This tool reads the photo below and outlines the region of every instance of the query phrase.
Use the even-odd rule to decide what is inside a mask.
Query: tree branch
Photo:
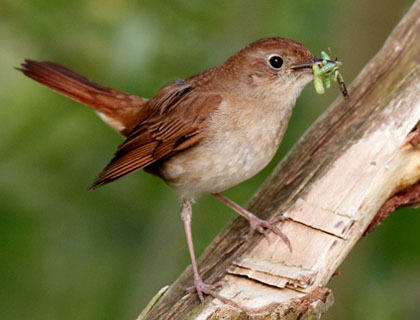
[[[199,259],[200,272],[206,282],[211,283],[221,279],[225,284],[218,293],[240,305],[246,312],[208,297],[202,306],[194,294],[186,294],[185,288],[192,285],[192,272],[190,268],[185,271],[147,315],[146,319],[252,319],[258,314],[258,319],[305,319],[320,315],[332,304],[332,293],[327,289],[323,288],[384,204],[397,193],[410,188],[420,181],[420,146],[410,140],[409,136],[420,119],[420,8],[420,0],[418,0],[391,34],[384,46],[362,71],[349,89],[350,100],[337,100],[307,132],[275,170],[249,203],[249,210],[267,219],[280,215],[288,216],[290,220],[279,225],[291,241],[293,249],[292,254],[277,236],[270,234],[268,240],[258,235],[249,243],[243,242],[241,236],[247,233],[247,225],[244,219],[238,218],[214,240]]]

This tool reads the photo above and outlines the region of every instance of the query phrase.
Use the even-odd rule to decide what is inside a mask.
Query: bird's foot
[[[249,211],[227,198],[223,194],[217,193],[211,194],[226,204],[242,216],[247,219],[250,225],[250,229],[247,236],[245,238],[246,240],[250,240],[253,234],[257,231],[267,237],[268,233],[267,231],[269,230],[273,232],[279,236],[288,247],[290,252],[292,252],[292,247],[289,239],[275,224],[282,221],[290,220],[290,218],[285,217],[281,216],[274,218],[270,220],[264,220],[259,218]]]
[[[196,292],[201,302],[204,303],[204,295],[209,295],[225,304],[230,305],[243,311],[247,313],[255,313],[255,309],[245,307],[241,305],[230,299],[224,297],[218,294],[215,290],[217,288],[223,286],[222,282],[218,282],[212,285],[207,284],[203,281],[199,275],[194,277],[194,286],[190,287],[186,289],[188,293]]]
[[[204,295],[209,295],[221,301],[226,303],[226,298],[224,298],[218,294],[215,290],[217,288],[222,286],[223,285],[220,281],[216,283],[211,285],[206,283],[202,280],[200,276],[195,276],[194,279],[194,286],[190,287],[186,289],[188,293],[196,292],[199,298],[202,303],[204,302]]]
[[[281,217],[282,216],[269,220],[264,220],[259,218],[251,213],[246,217],[250,225],[250,229],[246,237],[246,240],[250,240],[256,230],[267,238],[268,230],[269,230],[278,235],[288,247],[292,253],[292,249],[290,241],[288,238],[275,224],[279,222],[289,220],[289,218]]]

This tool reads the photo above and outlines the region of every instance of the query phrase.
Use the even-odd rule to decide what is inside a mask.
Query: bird
[[[313,78],[312,66],[323,61],[312,55],[304,45],[293,40],[279,37],[271,37],[258,40],[246,46],[231,56],[222,64],[204,71],[185,79],[179,79],[165,86],[152,98],[140,97],[98,84],[79,74],[53,62],[26,59],[17,69],[30,78],[66,96],[93,108],[105,123],[125,137],[125,141],[119,145],[112,159],[90,187],[95,188],[111,182],[140,169],[161,178],[179,194],[181,205],[181,215],[185,230],[194,276],[194,288],[201,302],[206,294],[220,299],[216,290],[217,284],[209,284],[203,281],[198,271],[191,230],[192,202],[201,195],[210,194],[216,197],[248,220],[250,225],[248,240],[256,231],[265,235],[270,231],[280,236],[291,251],[290,241],[275,224],[282,219],[263,220],[226,197],[220,193],[252,177],[260,171],[272,160],[282,140],[297,99],[303,89]]]

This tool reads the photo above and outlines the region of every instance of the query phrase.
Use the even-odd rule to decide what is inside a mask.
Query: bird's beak
[[[289,68],[293,70],[304,69],[312,69],[312,66],[315,64],[321,64],[323,61],[323,59],[317,57],[313,57],[312,59],[304,63],[300,64],[293,65]],[[327,62],[335,62],[333,61],[327,60]]]

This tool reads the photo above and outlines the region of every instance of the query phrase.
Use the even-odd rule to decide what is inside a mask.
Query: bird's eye
[[[275,69],[279,69],[283,64],[283,60],[280,56],[274,55],[269,58],[269,63],[271,67]]]

